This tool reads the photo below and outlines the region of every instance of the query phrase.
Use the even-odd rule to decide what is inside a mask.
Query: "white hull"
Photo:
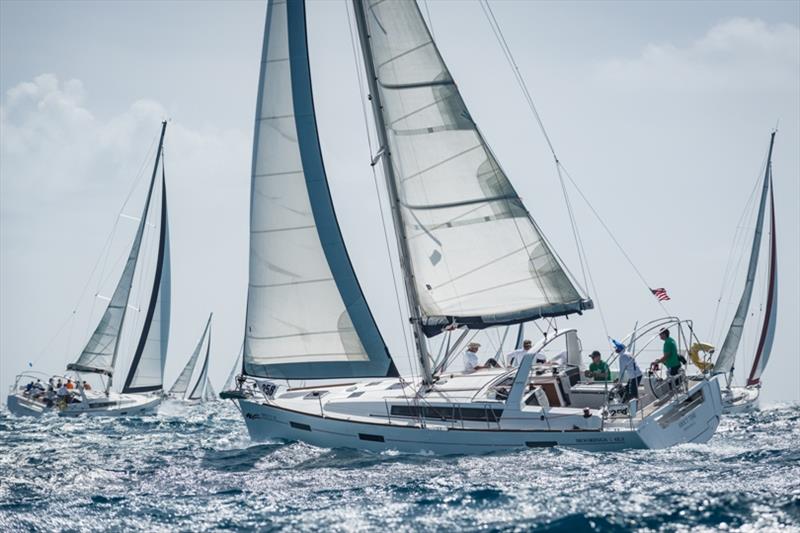
[[[441,455],[487,453],[535,447],[566,446],[588,450],[607,451],[635,448],[659,449],[689,442],[703,443],[710,439],[718,426],[721,410],[719,387],[715,381],[704,381],[694,386],[687,392],[665,403],[642,419],[606,420],[593,429],[540,429],[534,427],[542,425],[541,410],[528,419],[531,430],[526,430],[520,416],[507,422],[503,416],[497,422],[485,422],[468,427],[429,421],[423,425],[413,420],[403,420],[374,416],[374,421],[354,420],[359,417],[320,416],[320,407],[316,413],[289,409],[278,402],[251,398],[237,400],[241,409],[251,438],[255,441],[278,439],[301,441],[320,447],[365,449],[376,452],[391,450],[409,453],[431,453]]]
[[[754,411],[758,409],[759,405],[760,387],[733,387],[722,391],[723,414],[728,415],[746,413]]]
[[[7,399],[7,405],[10,412],[17,416],[40,416],[45,413],[52,412],[63,417],[72,417],[81,415],[110,417],[121,416],[141,416],[156,413],[161,401],[161,396],[157,395],[137,394],[121,394],[111,393],[107,396],[100,394],[87,395],[87,401],[76,402],[61,406],[56,405],[48,406],[43,402],[32,399],[21,393],[10,393]]]

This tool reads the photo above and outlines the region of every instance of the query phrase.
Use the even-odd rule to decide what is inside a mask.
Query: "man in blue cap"
[[[615,340],[611,340],[615,350],[618,355],[619,361],[619,382],[626,385],[626,400],[633,398],[638,398],[638,388],[643,376],[642,372],[632,355],[626,349],[625,345]]]

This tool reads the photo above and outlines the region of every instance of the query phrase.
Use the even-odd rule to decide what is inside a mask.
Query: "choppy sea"
[[[191,407],[166,403],[157,417],[113,419],[16,418],[0,410],[0,531],[314,530],[318,531],[407,530],[674,531],[800,531],[800,405],[772,407],[753,414],[725,418],[714,438],[706,445],[683,445],[669,450],[602,453],[553,448],[482,456],[437,457],[322,449],[299,443],[251,443],[238,411],[228,402]]]

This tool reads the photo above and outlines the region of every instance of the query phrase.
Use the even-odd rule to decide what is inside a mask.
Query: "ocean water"
[[[683,445],[669,450],[602,453],[553,448],[482,456],[439,457],[322,449],[299,443],[251,443],[237,409],[228,402],[201,406],[165,405],[158,416],[121,419],[21,419],[0,411],[0,531],[314,530],[319,531],[380,530],[384,531],[485,530],[600,531],[652,530],[659,531],[800,531],[800,406],[778,406],[752,414],[725,418],[712,442],[704,445]]]

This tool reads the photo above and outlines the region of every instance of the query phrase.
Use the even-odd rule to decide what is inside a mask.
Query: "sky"
[[[99,317],[95,293],[106,294],[115,281],[115,260],[130,243],[136,224],[119,213],[136,217],[143,201],[145,169],[161,119],[169,119],[165,152],[170,210],[173,304],[166,383],[173,382],[201,334],[208,313],[214,311],[211,378],[218,391],[234,363],[242,343],[247,284],[249,185],[260,49],[266,4],[260,1],[64,2],[1,0],[0,5],[0,386],[5,390],[30,361],[35,371],[57,372],[77,356]],[[780,287],[777,333],[762,393],[765,404],[800,400],[800,117],[800,2],[567,2],[489,0],[561,162],[647,282],[642,281],[573,187],[568,188],[593,280],[589,291],[599,310],[558,322],[561,327],[578,327],[586,351],[607,346],[606,335],[622,337],[635,326],[664,314],[647,287],[668,288],[667,312],[693,320],[697,334],[719,346],[737,301],[745,270],[735,253],[733,273],[725,277],[735,233],[741,252],[752,234],[753,212],[745,209],[762,172],[770,131],[778,125],[774,162]],[[357,274],[385,338],[401,369],[407,368],[402,326],[393,293],[365,136],[361,102],[344,1],[311,1],[308,8],[311,69],[323,154],[339,221]],[[523,200],[570,270],[583,279],[564,201],[551,155],[478,2],[429,0],[421,2],[443,56],[473,116]],[[749,332],[742,343],[742,358],[752,357],[756,332]]]

